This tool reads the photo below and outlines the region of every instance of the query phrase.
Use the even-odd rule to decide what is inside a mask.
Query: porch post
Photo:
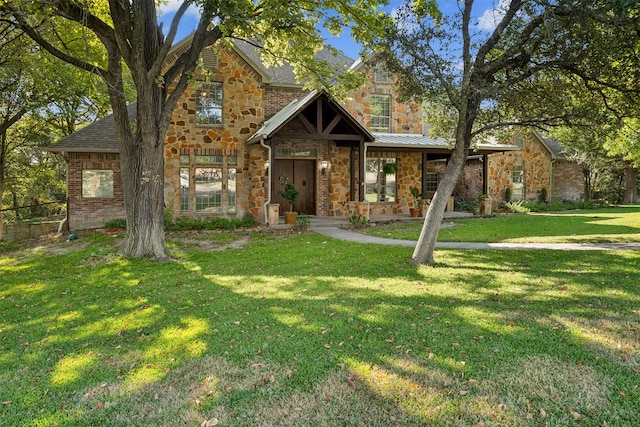
[[[421,191],[424,195],[425,192],[426,184],[426,172],[428,157],[428,153],[424,152],[422,154],[421,181]]]
[[[482,185],[483,190],[483,194],[488,195],[488,169],[489,171],[488,164],[488,155],[484,153],[483,158],[483,187]]]
[[[361,138],[359,145],[359,172],[358,170],[359,178],[359,196],[358,200],[362,203],[365,199],[365,177],[366,155],[366,147],[364,142],[364,138]]]
[[[356,163],[355,162],[355,147],[351,146],[353,147],[350,147],[350,201],[355,201],[355,193],[356,185],[355,187],[356,180],[355,173],[354,175]]]

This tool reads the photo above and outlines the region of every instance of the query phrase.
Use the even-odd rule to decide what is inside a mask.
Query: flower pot
[[[296,220],[298,213],[296,212],[286,212],[285,215],[285,224],[289,224],[292,225],[296,224]]]
[[[409,208],[410,214],[411,217],[416,218],[420,216],[421,210],[420,208]]]

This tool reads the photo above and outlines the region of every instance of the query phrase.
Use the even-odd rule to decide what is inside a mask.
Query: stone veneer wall
[[[422,134],[423,129],[422,114],[419,104],[414,103],[410,104],[402,103],[397,102],[398,94],[394,89],[392,84],[387,84],[375,83],[373,80],[373,71],[368,69],[365,73],[367,83],[361,88],[350,92],[349,99],[344,105],[347,110],[363,125],[370,130],[370,116],[371,94],[387,94],[391,95],[391,117],[389,133],[416,134]]]
[[[328,216],[348,216],[349,212],[349,203],[351,200],[351,147],[337,147],[335,143],[331,143],[329,147],[329,156],[331,165],[329,172],[329,190],[330,198],[328,202]],[[355,167],[353,173],[355,174],[354,199],[357,202],[359,193],[358,189],[359,183],[358,176],[359,152],[357,148],[353,151]]]
[[[489,156],[489,196],[494,200],[494,206],[504,201],[504,192],[507,187],[512,187],[512,171],[524,170],[524,198],[528,200],[536,200],[540,192],[544,187],[551,195],[551,156],[544,146],[530,133],[526,138],[521,139],[522,149]]]
[[[180,165],[179,159],[182,151],[198,149],[213,150],[226,154],[237,153],[238,158],[237,171],[237,216],[242,217],[249,213],[256,214],[256,200],[250,201],[250,197],[260,197],[253,189],[253,175],[259,175],[264,170],[263,166],[251,161],[253,157],[249,152],[246,145],[246,139],[256,131],[264,120],[264,90],[261,84],[260,77],[246,62],[227,49],[222,47],[217,50],[220,56],[219,67],[212,71],[211,81],[223,82],[223,126],[200,126],[195,123],[195,87],[188,87],[174,109],[165,141],[165,201],[177,217],[179,213],[180,181],[179,173]]]
[[[552,177],[552,190],[550,194],[552,200],[557,201],[575,201],[584,199],[584,184],[585,178],[581,166],[569,160],[558,160],[553,164]]]
[[[70,153],[67,162],[67,183],[68,201],[67,212],[70,231],[76,230],[102,227],[106,221],[118,218],[125,218],[121,172],[118,154],[94,153]],[[114,196],[110,198],[82,198],[82,171],[85,169],[114,170]]]

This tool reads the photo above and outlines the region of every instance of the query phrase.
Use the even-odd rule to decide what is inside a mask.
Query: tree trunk
[[[633,204],[638,203],[638,194],[637,187],[638,173],[638,169],[631,166],[625,167],[625,194],[623,204]]]
[[[456,145],[445,171],[444,175],[438,186],[427,212],[420,235],[412,256],[412,262],[415,264],[435,264],[434,254],[433,256],[439,230],[449,198],[453,192],[465,165],[469,147],[469,138],[465,136],[466,132],[463,131],[463,135],[456,138]]]
[[[2,210],[3,206],[4,188],[5,165],[6,151],[6,132],[2,132],[0,135],[0,240],[4,239],[3,238],[3,214]]]
[[[126,129],[120,129],[123,134],[119,140],[121,171],[123,186],[123,193],[127,226],[123,248],[123,255],[135,258],[150,256],[156,259],[163,260],[167,258],[165,246],[164,227],[164,137],[168,123],[165,125],[161,117],[163,93],[155,84],[148,87],[139,84],[136,122],[134,135]],[[116,100],[120,106],[118,115],[123,119],[127,112],[124,100]]]

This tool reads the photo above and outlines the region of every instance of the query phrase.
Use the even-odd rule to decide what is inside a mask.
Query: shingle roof
[[[109,115],[79,130],[51,145],[44,150],[54,152],[85,152],[108,153],[118,153],[115,126],[113,115]],[[136,116],[136,103],[131,103],[127,108],[129,119],[133,122]]]
[[[569,152],[561,143],[553,139],[548,137],[544,137],[536,133],[536,135],[542,142],[546,147],[551,154],[554,159],[567,159]]]
[[[288,64],[284,64],[280,66],[268,67],[265,65],[260,56],[260,49],[254,45],[240,40],[234,40],[233,44],[237,52],[261,74],[265,83],[276,85],[297,86],[301,84],[296,81],[294,70],[292,66]],[[335,55],[327,49],[323,49],[317,53],[316,58],[326,62],[335,67],[337,73],[342,72],[354,63],[354,60],[342,54]]]

